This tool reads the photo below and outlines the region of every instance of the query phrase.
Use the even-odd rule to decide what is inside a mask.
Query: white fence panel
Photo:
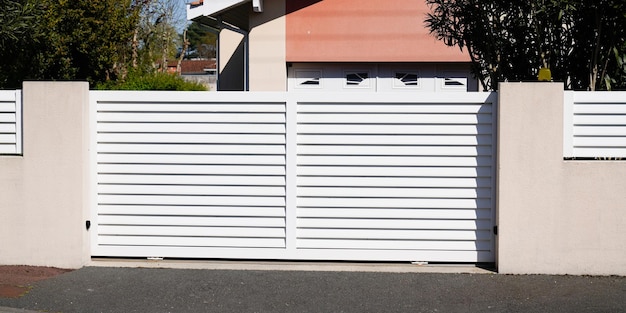
[[[495,129],[494,124],[495,98],[489,93],[468,93],[460,95],[434,95],[407,96],[395,94],[358,96],[353,94],[346,102],[334,97],[307,99],[298,102],[297,171],[297,248],[302,249],[313,249],[330,257],[338,250],[369,251],[374,259],[376,254],[394,254],[396,250],[411,251],[415,260],[434,261],[432,253],[438,251],[456,252],[465,257],[465,261],[493,261],[493,185]],[[463,252],[471,252],[470,258]]]
[[[195,248],[205,257],[224,257],[213,254],[212,248],[285,248],[285,100],[258,96],[244,99],[216,94],[168,92],[91,92],[93,113],[96,124],[96,141],[94,158],[96,162],[97,211],[93,217],[97,224],[93,239],[93,254],[109,256],[194,256],[190,253],[171,252],[175,250]]]
[[[22,154],[22,115],[21,94],[21,90],[12,90],[10,91],[0,91],[0,154],[8,154],[17,155]]]
[[[595,92],[565,91],[564,116],[564,157],[607,159],[626,157],[626,92]]]
[[[330,94],[262,93],[100,92],[91,93],[95,139],[93,145],[95,199],[93,255],[101,256],[339,260],[359,260],[493,262],[495,258],[492,228],[494,224],[495,134],[496,98],[494,93],[412,94]]]

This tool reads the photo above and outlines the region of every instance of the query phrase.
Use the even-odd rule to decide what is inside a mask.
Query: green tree
[[[0,0],[3,9],[0,13],[0,88],[20,88],[23,80],[87,80],[92,86],[101,85],[108,81],[124,80],[129,75],[151,75],[158,71],[166,71],[166,62],[175,58],[180,39],[176,30],[183,28],[184,19],[175,0]]]
[[[132,67],[136,70],[143,71],[149,73],[156,70],[162,72],[166,70],[166,61],[175,59],[178,46],[182,45],[180,37],[177,33],[177,29],[183,26],[179,7],[174,0],[143,0],[141,4],[140,13],[140,18],[135,26],[132,44],[133,50]]]
[[[38,32],[39,26],[39,22],[38,18],[41,14],[41,8],[32,1],[22,1],[0,0],[0,38],[0,87],[18,88],[22,80],[37,76],[37,72],[41,70],[33,60],[37,60],[39,56],[36,49],[42,46],[39,41],[40,37]]]
[[[204,59],[215,58],[215,50],[217,38],[216,31],[207,26],[194,21],[187,28],[187,35],[189,43],[189,58],[200,58]]]
[[[131,0],[101,0],[97,1],[43,0],[44,14],[42,19],[46,38],[46,54],[42,65],[45,70],[42,78],[47,79],[70,80],[87,80],[92,84],[116,77],[122,68],[129,51],[133,30],[139,16],[135,10]]]
[[[624,67],[626,40],[626,4],[618,0],[587,1],[583,0],[532,0],[526,1],[470,0],[426,0],[432,10],[425,22],[434,36],[451,46],[456,46],[467,51],[471,57],[473,74],[481,81],[484,89],[497,90],[497,82],[508,80],[520,81],[536,79],[539,67],[550,67],[554,80],[566,82],[566,88],[596,90],[626,88]]]

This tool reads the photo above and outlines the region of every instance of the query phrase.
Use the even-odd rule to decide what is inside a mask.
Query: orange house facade
[[[388,0],[250,0],[246,1],[226,0],[206,0],[190,4],[187,13],[188,19],[211,26],[219,33],[218,90],[286,91],[406,92],[439,92],[474,91],[478,89],[477,81],[470,74],[469,56],[455,47],[448,47],[431,36],[424,23],[429,9],[424,1]]]

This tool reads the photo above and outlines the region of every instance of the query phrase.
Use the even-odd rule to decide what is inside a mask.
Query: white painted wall
[[[250,50],[249,63],[250,91],[286,91],[287,85],[286,54],[286,27],[285,0],[277,1],[265,1],[263,7],[263,13],[250,13],[250,29],[249,38]]]

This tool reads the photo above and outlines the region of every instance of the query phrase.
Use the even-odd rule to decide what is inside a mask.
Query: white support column
[[[574,157],[573,144],[573,131],[574,127],[573,122],[573,116],[574,98],[575,94],[574,91],[564,91],[563,112],[563,157]]]
[[[286,255],[295,257],[297,236],[296,232],[297,230],[297,110],[298,102],[293,93],[285,93],[286,97],[285,106],[286,104],[286,194],[286,204],[285,211],[286,224],[285,228],[286,236]]]
[[[22,90],[15,90],[16,103],[15,101],[16,109],[16,154],[21,155],[23,152],[23,144],[22,140],[23,136],[23,132],[22,101]]]

